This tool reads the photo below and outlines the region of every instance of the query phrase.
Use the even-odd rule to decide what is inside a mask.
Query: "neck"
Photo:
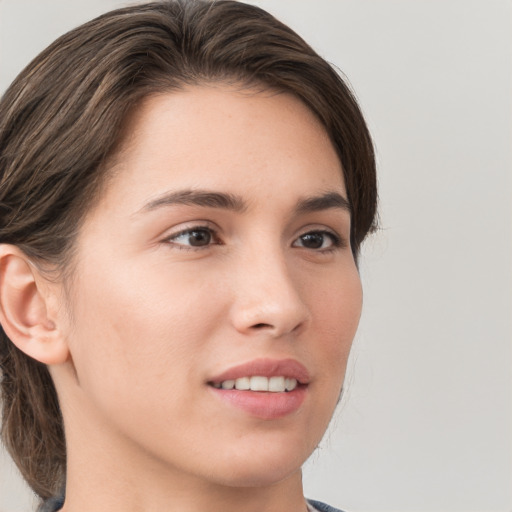
[[[281,481],[273,484],[254,487],[234,487],[202,481],[189,475],[176,473],[171,471],[159,472],[138,469],[130,474],[105,464],[81,465],[78,469],[74,462],[70,461],[66,493],[66,501],[62,512],[81,512],[85,509],[97,512],[112,512],[122,510],[126,512],[148,512],[166,510],[177,510],[189,512],[306,512],[307,508],[303,494],[301,474],[300,470]]]

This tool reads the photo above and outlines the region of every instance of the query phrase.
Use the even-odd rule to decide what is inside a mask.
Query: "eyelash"
[[[214,229],[208,226],[201,225],[197,225],[182,230],[177,233],[174,233],[162,241],[171,245],[180,250],[193,251],[203,250],[211,246],[211,245],[222,245]],[[194,246],[177,243],[174,241],[181,237],[188,234],[192,234],[194,232],[203,232],[208,233],[212,240],[216,241],[213,244],[209,242],[203,246]]]
[[[199,251],[208,248],[212,245],[223,245],[213,228],[203,225],[197,225],[182,230],[169,236],[162,241],[180,250],[193,251]],[[346,242],[343,238],[331,231],[323,229],[313,229],[302,234],[294,240],[292,246],[302,248],[316,252],[326,254],[347,246]],[[332,245],[326,248],[311,248],[295,245],[297,241],[308,235],[318,235],[329,238]],[[205,245],[193,246],[185,244],[176,243],[176,240],[185,235],[194,233],[195,232],[202,232],[207,233],[211,237]]]
[[[325,248],[310,248],[302,246],[299,246],[316,252],[327,253],[333,252],[338,249],[343,248],[347,245],[341,237],[334,233],[328,230],[316,229],[304,233],[297,238],[292,245],[295,246],[296,241],[303,239],[303,237],[308,236],[315,235],[324,237],[324,242],[326,236],[330,239],[332,246]]]

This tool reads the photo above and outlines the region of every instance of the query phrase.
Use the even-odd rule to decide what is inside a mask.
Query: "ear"
[[[68,359],[69,353],[65,338],[62,334],[56,317],[57,307],[56,285],[44,278],[37,268],[21,250],[15,246],[6,244],[0,244],[0,322],[6,334],[15,345],[23,352],[34,359],[47,365],[61,364]]]

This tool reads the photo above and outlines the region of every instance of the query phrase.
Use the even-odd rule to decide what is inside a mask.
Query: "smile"
[[[208,386],[216,400],[255,418],[266,420],[275,420],[297,412],[301,407],[309,393],[310,375],[306,367],[295,359],[279,359],[259,358],[230,368],[217,375],[210,378],[207,382]]]
[[[211,384],[214,388],[228,390],[252,391],[280,393],[293,391],[297,386],[297,379],[291,377],[279,376],[266,377],[264,376],[247,376],[234,379],[223,380],[222,382],[212,382]]]

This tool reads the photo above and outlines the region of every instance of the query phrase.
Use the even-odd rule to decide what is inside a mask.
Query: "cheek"
[[[183,382],[193,369],[194,355],[200,351],[221,314],[211,298],[219,296],[209,292],[198,275],[176,271],[165,274],[160,267],[135,264],[130,267],[125,264],[118,267],[111,265],[96,272],[81,271],[73,308],[75,320],[75,334],[70,341],[73,360],[82,386],[97,394],[104,392],[106,388],[120,400],[123,394],[121,383],[136,379],[138,383],[138,389],[149,387],[155,382],[183,387]]]
[[[358,326],[362,308],[362,289],[359,274],[355,268],[349,272],[344,272],[321,287],[317,291],[311,298],[311,307],[313,322],[312,331],[321,334],[317,338],[319,346],[315,349],[323,354],[322,361],[325,370],[343,380],[346,364],[352,343]]]
[[[316,444],[324,434],[339,400],[345,376],[347,362],[352,344],[358,325],[362,307],[362,291],[360,279],[355,265],[353,270],[341,272],[336,275],[331,274],[331,278],[315,288],[311,287],[312,292],[309,297],[309,303],[312,319],[308,337],[306,332],[306,358],[315,362],[316,376],[313,385],[312,393],[315,397],[313,406],[314,412],[308,419],[308,430],[315,433]]]

